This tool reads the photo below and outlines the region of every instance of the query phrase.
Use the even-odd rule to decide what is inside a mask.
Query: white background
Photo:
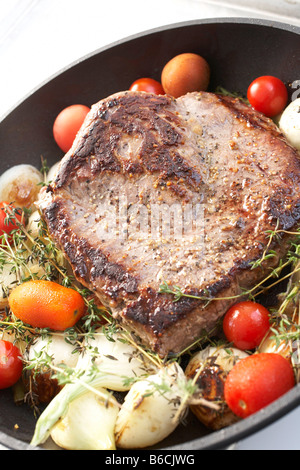
[[[211,1],[189,0],[154,0],[150,2],[139,0],[0,0],[0,117],[4,115],[18,102],[33,89],[62,68],[85,55],[118,40],[149,29],[173,23],[204,18],[225,17],[255,17],[273,19],[300,26],[300,0],[261,0]],[[231,449],[300,450],[300,409],[297,409],[282,419],[258,433],[234,445]]]

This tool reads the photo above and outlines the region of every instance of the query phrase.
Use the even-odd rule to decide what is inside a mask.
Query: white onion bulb
[[[74,352],[74,346],[65,340],[64,336],[59,334],[52,334],[54,335],[41,336],[37,338],[30,347],[28,352],[29,360],[33,360],[35,356],[45,352],[47,355],[52,357],[52,363],[54,366],[58,366],[62,363],[68,367],[73,368],[76,366],[78,360],[79,354]]]
[[[295,147],[296,149],[300,150],[300,97],[290,103],[287,107],[283,112],[280,118],[279,123],[279,127],[291,145]]]
[[[42,174],[34,166],[27,164],[20,164],[12,167],[3,173],[0,178],[0,200],[10,203],[14,203],[18,207],[25,207],[30,208],[36,200],[41,187],[40,184],[43,180]]]
[[[55,424],[51,431],[51,437],[56,444],[60,447],[67,450],[115,450],[115,446],[114,429],[119,407],[116,401],[106,390],[101,388],[102,397],[92,392],[88,392],[71,402],[65,416]],[[107,395],[107,400],[104,399]]]
[[[186,379],[183,371],[177,363],[172,363],[168,367],[164,367],[156,374],[150,376],[146,379],[138,381],[133,385],[127,394],[117,418],[116,426],[115,430],[117,447],[126,449],[141,448],[149,447],[161,441],[174,431],[178,425],[181,416],[186,410],[185,404],[177,417],[177,413],[182,402],[184,386]]]

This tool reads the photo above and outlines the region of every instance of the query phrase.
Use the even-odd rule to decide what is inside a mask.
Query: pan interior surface
[[[218,85],[245,96],[249,84],[255,78],[261,75],[272,75],[280,77],[289,87],[290,94],[297,93],[296,81],[300,79],[300,29],[286,25],[256,20],[224,19],[222,20],[202,20],[168,26],[143,33],[119,42],[97,51],[64,69],[32,93],[3,118],[0,124],[1,157],[0,174],[11,166],[21,163],[29,163],[40,169],[42,156],[49,165],[56,163],[63,156],[52,138],[52,126],[55,118],[62,108],[77,102],[90,106],[94,103],[116,92],[126,90],[136,78],[147,76],[160,80],[160,73],[165,63],[174,56],[183,52],[195,52],[206,58],[212,70],[210,91],[214,91]],[[296,407],[300,401],[300,389],[296,387],[291,392],[255,416],[221,431],[210,432],[193,416],[189,416],[187,422],[183,424],[167,439],[157,447],[163,449],[192,449],[221,448],[260,429]],[[9,448],[20,450],[28,448],[34,429],[36,419],[32,410],[26,405],[16,406],[13,402],[12,390],[0,391],[0,442]]]

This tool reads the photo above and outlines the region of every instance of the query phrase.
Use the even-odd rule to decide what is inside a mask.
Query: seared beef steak
[[[41,191],[39,206],[51,235],[66,255],[78,280],[93,291],[118,319],[138,334],[145,344],[162,355],[181,351],[199,337],[204,328],[207,332],[237,299],[232,298],[261,280],[269,267],[277,264],[278,258],[270,258],[263,268],[251,269],[251,262],[260,258],[269,240],[267,232],[276,228],[290,230],[296,228],[300,215],[300,164],[298,152],[289,146],[272,121],[255,112],[239,100],[210,93],[190,93],[178,99],[135,92],[121,92],[99,102],[91,110],[71,149],[63,159],[56,180]],[[172,295],[159,293],[160,285],[166,281],[170,286],[179,285],[183,292],[218,299],[210,302],[184,297],[175,303]],[[288,238],[285,234],[280,241],[276,240],[270,245],[282,257],[288,248]]]

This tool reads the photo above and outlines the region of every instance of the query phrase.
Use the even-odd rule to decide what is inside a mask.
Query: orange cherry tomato
[[[60,112],[56,118],[53,125],[53,135],[55,140],[57,144],[65,154],[70,149],[77,134],[86,116],[90,110],[90,108],[84,105],[79,104],[75,104],[67,107]]]
[[[269,311],[262,305],[258,303],[250,301],[243,301],[232,306],[225,315],[223,322],[223,330],[227,339],[236,347],[242,350],[253,349],[259,346],[259,345],[270,329],[269,316]]]
[[[136,80],[131,84],[131,85],[129,89],[131,91],[142,91],[159,95],[160,94],[165,94],[164,90],[160,82],[157,81],[151,78],[141,78]]]
[[[27,324],[37,328],[48,328],[54,330],[62,331],[75,325],[79,319],[83,316],[86,310],[84,299],[78,292],[71,288],[67,288],[55,282],[43,280],[32,280],[23,283],[12,290],[8,299],[10,308],[14,315],[20,320]]]
[[[208,87],[210,78],[210,68],[206,60],[200,55],[192,53],[184,53],[176,56],[169,61],[163,68],[161,76],[161,83],[166,93],[176,98],[189,92],[200,91],[206,91]]]
[[[295,386],[295,379],[293,369],[289,361],[280,354],[272,353],[257,353],[240,360],[230,371],[225,381],[224,392],[225,400],[230,409],[239,417],[245,418],[257,412],[276,400]]]
[[[18,347],[14,345],[10,341],[0,340],[0,389],[4,389],[13,386],[20,378],[22,374],[23,368],[22,355]]]
[[[4,201],[0,202],[0,236],[4,234],[4,233],[9,234],[14,230],[18,229],[17,221],[21,223],[22,223],[22,216],[20,210],[16,209],[16,208],[13,204],[9,204],[8,202]]]

